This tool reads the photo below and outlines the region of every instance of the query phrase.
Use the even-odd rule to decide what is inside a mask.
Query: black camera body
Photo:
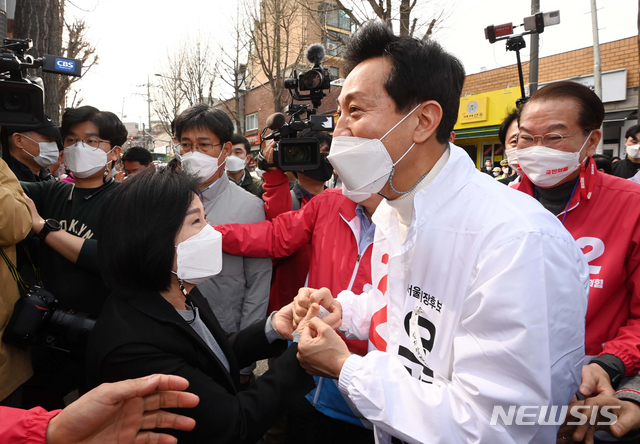
[[[39,78],[28,78],[25,73],[27,69],[41,68],[45,72],[81,77],[82,64],[81,60],[65,58],[53,55],[46,55],[40,58],[35,58],[25,52],[32,47],[32,39],[17,39],[5,38],[0,51],[0,126],[9,126],[27,129],[44,122],[44,92]]]
[[[326,52],[321,44],[310,45],[307,51],[307,59],[314,65],[310,70],[300,73],[294,72],[294,77],[285,79],[284,85],[289,91],[292,98],[290,105],[286,108],[285,112],[289,117],[288,123],[285,114],[277,113],[267,118],[267,127],[263,129],[260,140],[275,140],[277,144],[274,153],[273,164],[269,164],[261,154],[257,155],[258,166],[265,171],[268,167],[275,166],[284,171],[297,171],[312,170],[320,167],[321,159],[318,141],[314,138],[297,137],[298,133],[306,129],[317,131],[334,131],[333,115],[317,115],[316,112],[331,86],[330,71],[320,66]],[[293,103],[294,99],[300,101],[312,101],[312,107],[308,104]],[[264,136],[268,128],[272,131],[268,136]],[[308,91],[305,95],[299,91]]]
[[[57,299],[53,294],[36,285],[27,295],[20,297],[14,307],[14,311],[7,325],[2,338],[5,342],[17,346],[22,347],[44,343],[53,347],[67,349],[84,344],[90,332],[95,324],[95,320],[91,318],[85,313],[77,313],[72,310],[59,309]]]

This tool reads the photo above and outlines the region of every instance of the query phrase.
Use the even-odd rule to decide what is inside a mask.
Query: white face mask
[[[179,279],[195,285],[201,283],[218,274],[222,268],[222,235],[207,223],[199,233],[187,239],[176,246],[177,262],[177,272],[174,272]]]
[[[508,164],[512,169],[517,170],[518,166],[517,148],[511,148],[504,151],[507,157]]]
[[[342,194],[347,197],[351,200],[356,203],[360,203],[369,198],[373,194],[369,193],[354,192],[347,190],[343,182],[342,187]]]
[[[33,142],[38,144],[39,148],[39,156],[34,156],[26,150],[22,149],[25,153],[32,157],[41,167],[46,168],[53,164],[57,162],[59,155],[59,151],[56,142],[37,142],[24,134],[20,134],[24,137]]]
[[[635,159],[639,159],[640,157],[639,151],[640,145],[635,145],[627,146],[626,149],[627,156],[628,156]]]
[[[352,192],[365,193],[378,193],[390,179],[395,167],[412,149],[415,143],[394,163],[381,140],[388,135],[417,109],[422,105],[420,103],[383,136],[379,139],[370,139],[346,136],[339,136],[333,138],[328,159],[342,180],[344,188]],[[394,191],[399,194],[405,194],[405,192]]]
[[[182,157],[181,161],[184,169],[190,174],[195,175],[203,182],[205,182],[213,176],[218,170],[221,167],[225,164],[226,160],[220,165],[218,165],[218,157],[209,156],[198,151],[192,151],[194,152],[189,152],[181,156]]]
[[[75,177],[82,178],[86,178],[91,176],[101,170],[105,168],[108,162],[108,155],[114,148],[106,152],[99,148],[94,148],[79,141],[74,144],[64,149],[65,164],[73,173]]]
[[[242,159],[236,156],[231,155],[233,156],[228,156],[226,159],[226,169],[228,172],[235,173],[242,171],[245,167],[245,159]]]
[[[565,179],[577,170],[580,166],[580,155],[590,138],[592,131],[586,139],[581,148],[578,152],[566,152],[541,146],[534,146],[518,150],[517,158],[520,167],[528,178],[537,186],[545,188],[553,187]]]

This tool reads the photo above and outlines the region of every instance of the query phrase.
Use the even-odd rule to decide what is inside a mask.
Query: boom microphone
[[[325,49],[323,45],[319,44],[314,44],[309,46],[306,52],[306,57],[308,61],[314,65],[320,65],[323,60],[324,60],[325,56]]]
[[[273,131],[280,129],[284,124],[286,121],[286,116],[282,113],[278,112],[273,114],[267,118],[266,122],[267,128],[271,129]]]

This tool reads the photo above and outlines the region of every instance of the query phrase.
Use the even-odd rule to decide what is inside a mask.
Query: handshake
[[[284,307],[273,316],[272,321],[274,327],[282,337],[288,340],[298,339],[298,352],[297,357],[302,367],[311,375],[320,376],[338,379],[344,362],[349,358],[350,353],[345,343],[339,335],[334,331],[342,325],[342,308],[339,302],[333,298],[330,291],[326,288],[319,289],[301,288],[293,302]]]

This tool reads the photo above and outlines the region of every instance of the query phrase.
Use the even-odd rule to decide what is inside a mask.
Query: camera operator
[[[41,275],[44,288],[55,295],[61,308],[86,313],[93,318],[97,317],[109,291],[102,279],[96,262],[97,246],[99,235],[96,231],[99,211],[106,197],[118,187],[110,174],[109,165],[119,157],[122,144],[126,141],[127,130],[115,114],[101,111],[93,107],[84,106],[76,109],[67,109],[62,118],[61,133],[65,150],[65,163],[75,176],[75,184],[52,181],[36,183],[22,183],[33,218],[32,230],[41,238],[40,258]],[[41,345],[31,347],[35,375],[25,386],[24,407],[42,406],[49,410],[64,407],[63,397],[83,384],[83,352],[78,346],[70,353]]]
[[[20,181],[29,182],[37,182],[55,179],[48,168],[58,162],[61,155],[58,144],[60,137],[59,128],[48,117],[42,123],[26,131],[8,126],[2,128],[0,138],[8,147],[8,153],[4,153],[4,158],[13,172]]]
[[[15,245],[19,242],[28,234],[31,227],[31,215],[25,201],[18,181],[5,161],[0,159],[0,216],[0,248],[3,254],[12,264],[16,264],[16,250]],[[21,406],[21,391],[20,386],[33,374],[28,350],[15,347],[0,340],[0,405],[14,407]],[[17,283],[13,277],[9,266],[4,260],[0,258],[0,338],[12,313],[14,305],[19,296]]]
[[[309,202],[313,197],[319,195],[327,187],[323,184],[333,176],[333,168],[327,159],[329,153],[332,137],[327,133],[308,129],[301,132],[297,137],[310,137],[318,140],[321,156],[320,166],[312,170],[305,170],[293,173],[296,177],[293,187],[289,190],[288,178],[283,171],[275,167],[271,167],[263,174],[265,194],[263,196],[267,218],[271,220],[281,213],[292,210],[298,210]],[[263,150],[263,155],[268,163],[273,163],[274,141],[270,141]]]
[[[331,142],[331,136],[325,132],[308,130],[300,132],[299,137],[312,137],[318,140],[321,157],[320,166],[313,170],[299,171],[295,173],[297,179],[294,183],[293,188],[289,189],[288,178],[282,170],[276,167],[270,167],[263,175],[265,192],[263,196],[267,220],[272,221],[279,215],[286,212],[299,210],[307,205],[313,197],[322,193],[325,188],[324,182],[330,178],[333,172],[333,168],[327,160]],[[276,310],[291,302],[298,292],[299,288],[304,287],[310,264],[311,245],[303,245],[289,256],[274,259],[274,276],[271,287],[268,311]],[[275,141],[269,141],[263,149],[263,155],[268,163],[273,164]]]

